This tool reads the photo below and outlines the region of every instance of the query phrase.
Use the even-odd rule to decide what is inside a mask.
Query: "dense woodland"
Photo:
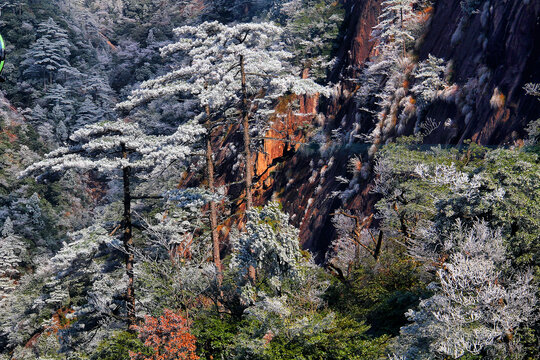
[[[415,0],[351,1],[313,0],[0,0],[0,32],[5,39],[7,56],[0,91],[0,359],[90,359],[94,360],[147,359],[467,359],[538,359],[540,344],[539,290],[540,272],[540,101],[540,70],[522,77],[517,93],[536,116],[524,119],[512,142],[487,145],[470,137],[439,143],[430,136],[438,131],[449,134],[481,120],[474,101],[498,75],[489,60],[478,59],[474,77],[460,79],[459,63],[431,54],[420,56],[434,12],[442,1]],[[369,32],[367,61],[352,66],[353,51],[341,51],[355,25],[355,7],[372,1],[376,22]],[[474,24],[487,24],[494,15],[493,0],[458,0],[460,16],[448,46],[457,46]],[[327,227],[308,222],[321,198],[333,201]],[[490,112],[506,109],[509,90],[499,86],[489,93]],[[295,207],[289,199],[302,196],[298,182],[314,187],[305,207]],[[450,103],[455,114],[440,121],[431,115]],[[521,1],[528,12],[539,11],[535,0]],[[352,117],[333,110],[345,104],[355,110]],[[489,48],[489,34],[478,34],[479,47]],[[308,236],[318,234],[315,246]]]

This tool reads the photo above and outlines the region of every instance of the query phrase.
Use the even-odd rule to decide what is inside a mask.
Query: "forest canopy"
[[[521,61],[519,77],[502,71],[510,49],[492,45],[503,34],[509,39],[520,31],[494,31],[504,7],[491,0],[392,0],[355,2],[326,0],[162,0],[19,0],[0,3],[0,32],[5,40],[6,57],[0,93],[0,360],[271,359],[390,359],[399,360],[446,359],[535,359],[539,357],[540,205],[540,73],[531,57]],[[516,0],[514,13],[540,15],[538,3]],[[474,37],[479,56],[463,56],[468,37]],[[530,54],[538,54],[532,27],[520,46],[531,46]],[[458,15],[441,25],[446,10]]]

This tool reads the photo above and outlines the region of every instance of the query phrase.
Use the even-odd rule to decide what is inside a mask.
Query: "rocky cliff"
[[[540,81],[540,2],[516,0],[496,1],[484,1],[478,12],[467,16],[463,15],[459,1],[437,1],[435,6],[430,28],[423,41],[419,51],[420,59],[424,59],[430,54],[453,61],[453,81],[461,88],[474,87],[474,91],[466,91],[466,100],[451,104],[438,104],[431,109],[427,115],[439,120],[450,118],[454,120],[455,128],[450,134],[438,128],[428,140],[435,143],[457,143],[469,138],[480,143],[489,145],[510,144],[524,137],[527,123],[539,116],[540,107],[537,101],[524,94],[523,86],[527,83]],[[463,101],[469,106],[464,110]]]
[[[437,101],[427,109],[426,115],[437,127],[424,139],[428,143],[455,144],[471,139],[481,144],[498,145],[511,145],[523,139],[527,122],[540,117],[540,107],[538,102],[524,94],[523,84],[540,81],[540,5],[539,1],[503,0],[482,2],[477,10],[469,14],[463,11],[460,0],[437,0],[426,14],[427,30],[417,42],[416,51],[419,61],[427,58],[429,53],[451,63],[451,80],[458,94],[450,101]],[[335,234],[330,215],[338,208],[350,209],[362,214],[370,214],[376,199],[370,192],[370,176],[365,180],[357,175],[366,159],[367,146],[358,138],[372,131],[375,124],[373,119],[360,116],[358,107],[353,98],[358,85],[354,79],[372,52],[374,44],[370,39],[371,28],[377,23],[381,0],[345,0],[347,14],[343,29],[344,37],[336,55],[339,60],[329,79],[339,85],[334,96],[319,107],[323,114],[322,125],[326,139],[295,139],[310,144],[292,149],[278,141],[267,141],[264,146],[267,154],[257,160],[257,174],[263,174],[257,193],[260,203],[272,197],[278,197],[300,230],[304,247],[317,253],[320,262]],[[344,145],[336,146],[329,143],[332,136],[342,138]],[[353,177],[348,185],[338,180],[340,176],[349,178]],[[413,134],[414,126],[410,123],[404,134]],[[289,117],[291,124],[301,125],[297,118]]]

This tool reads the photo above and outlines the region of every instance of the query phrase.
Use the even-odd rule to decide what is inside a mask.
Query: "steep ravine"
[[[540,113],[540,104],[531,97],[524,94],[523,86],[527,83],[540,81],[540,2],[516,0],[498,1],[485,1],[480,12],[464,22],[465,26],[460,38],[457,30],[461,16],[460,1],[438,1],[435,7],[431,26],[420,49],[420,59],[426,59],[429,53],[454,62],[453,81],[461,87],[485,74],[485,82],[479,81],[476,91],[469,94],[468,104],[471,104],[472,120],[467,123],[464,114],[450,104],[440,104],[429,111],[428,115],[441,122],[448,117],[453,118],[456,128],[453,134],[448,134],[441,128],[434,132],[428,140],[437,143],[452,143],[461,142],[466,139],[472,139],[478,143],[491,145],[512,144],[525,136],[525,129],[528,122],[537,118]]]
[[[462,102],[436,102],[427,111],[427,116],[440,125],[424,140],[428,143],[455,144],[470,138],[481,144],[498,145],[511,145],[523,139],[527,122],[540,117],[540,107],[537,101],[524,94],[523,84],[540,81],[540,3],[536,1],[509,0],[505,1],[485,1],[478,12],[463,20],[461,37],[453,36],[463,16],[459,0],[437,0],[434,6],[426,35],[416,43],[419,62],[431,54],[452,62],[452,81],[460,89],[466,89],[468,82],[474,82],[475,91],[462,91]],[[354,177],[349,187],[336,180],[337,175],[351,178],[351,159],[356,153],[361,160],[368,147],[359,140],[342,139],[346,145],[330,148],[326,145],[304,146],[292,156],[285,157],[276,167],[273,163],[269,178],[265,178],[257,193],[259,204],[273,197],[279,198],[301,232],[303,246],[317,253],[319,261],[335,235],[330,215],[340,207],[366,214],[370,213],[376,200],[370,192],[369,180],[361,180],[359,176]],[[369,133],[374,127],[373,120],[358,116],[358,108],[353,99],[356,83],[352,80],[369,57],[374,44],[370,39],[371,28],[376,24],[381,0],[344,1],[347,14],[344,27],[345,35],[337,53],[339,62],[330,76],[331,81],[339,84],[335,96],[321,105],[324,133],[329,137],[333,130],[340,128],[341,137]],[[272,143],[266,143],[270,148],[264,162],[258,162],[257,173],[265,172],[267,165],[282,157],[284,146],[272,149]],[[335,192],[349,189],[351,196],[335,196]],[[448,119],[452,119],[452,127],[441,126]],[[405,134],[412,134],[414,125],[409,127]],[[463,112],[463,101],[470,105]]]

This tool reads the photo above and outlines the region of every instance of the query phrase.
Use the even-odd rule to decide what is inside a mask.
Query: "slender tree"
[[[246,209],[253,207],[252,192],[253,164],[251,131],[255,128],[264,129],[266,124],[258,117],[253,125],[254,109],[264,110],[278,97],[288,92],[299,94],[307,94],[325,92],[324,88],[307,79],[300,79],[292,73],[300,71],[291,67],[288,60],[294,55],[283,50],[284,46],[281,40],[282,29],[270,23],[251,23],[229,26],[216,22],[206,22],[198,26],[184,26],[174,30],[180,40],[161,49],[162,56],[169,56],[178,52],[184,56],[184,61],[179,68],[161,77],[143,83],[140,89],[134,91],[126,102],[120,104],[118,108],[129,110],[148,101],[171,95],[181,95],[196,98],[199,103],[200,111],[206,119],[207,133],[206,143],[207,177],[210,193],[214,192],[214,171],[211,130],[216,119],[221,118],[231,109],[240,110],[244,149],[245,193]],[[210,215],[212,236],[214,245],[214,262],[217,268],[221,269],[221,261],[219,257],[219,240],[217,230],[217,210],[215,202],[210,202]]]
[[[128,326],[134,325],[136,317],[135,308],[134,274],[133,269],[134,258],[131,205],[133,199],[131,185],[134,178],[146,180],[155,176],[159,172],[177,162],[184,161],[195,153],[191,145],[206,131],[197,124],[189,124],[179,127],[177,132],[170,136],[151,136],[146,134],[135,124],[119,121],[88,125],[75,132],[70,138],[72,145],[60,148],[48,154],[45,160],[32,165],[23,172],[23,176],[39,171],[48,170],[55,172],[63,172],[69,169],[73,169],[83,171],[94,170],[111,178],[120,178],[123,185],[123,212],[121,225],[123,242],[126,256],[125,263],[128,285],[126,295]]]
[[[378,47],[381,47],[394,42],[400,44],[403,56],[405,56],[406,50],[406,41],[415,39],[414,38],[409,28],[409,22],[414,16],[412,6],[415,1],[407,0],[386,0],[381,3],[382,8],[382,12],[379,18],[379,23],[373,28],[372,37],[379,42]]]
[[[246,191],[246,210],[252,207],[252,186],[253,168],[251,146],[251,131],[255,129],[262,131],[268,126],[264,121],[253,121],[266,119],[267,115],[254,118],[255,110],[267,110],[266,115],[272,111],[268,110],[277,98],[290,92],[299,95],[326,92],[324,88],[315,84],[312,80],[299,78],[300,70],[291,67],[289,60],[294,56],[286,50],[281,37],[283,32],[281,28],[270,23],[244,23],[230,26],[215,22],[206,22],[198,26],[185,26],[174,30],[181,40],[162,49],[162,55],[166,56],[179,52],[185,54],[187,64],[159,78],[145,82],[119,107],[129,109],[140,104],[163,96],[189,93],[198,96],[202,106],[209,105],[212,110],[217,109],[223,113],[232,108],[240,110],[244,144],[244,164]]]
[[[22,255],[26,250],[22,241],[15,233],[13,228],[13,224],[9,216],[5,221],[1,231],[0,242],[0,300],[12,291],[16,286],[15,281],[20,275],[18,267],[22,262]]]

